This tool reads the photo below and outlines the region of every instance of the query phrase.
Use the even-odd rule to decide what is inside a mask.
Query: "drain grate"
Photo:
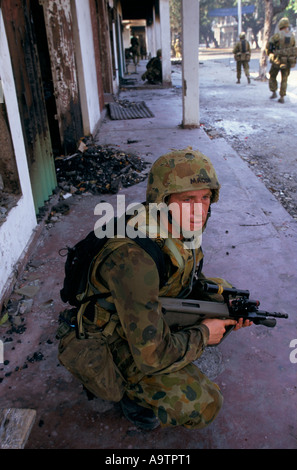
[[[144,102],[140,102],[138,103],[134,103],[127,106],[123,106],[117,103],[108,103],[110,114],[112,120],[138,119],[145,118],[154,117],[154,115]]]

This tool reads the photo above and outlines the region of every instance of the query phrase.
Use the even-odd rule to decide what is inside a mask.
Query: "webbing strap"
[[[167,247],[173,254],[178,264],[181,269],[183,268],[185,264],[183,259],[177,247],[171,238],[167,238],[165,242],[165,244]]]

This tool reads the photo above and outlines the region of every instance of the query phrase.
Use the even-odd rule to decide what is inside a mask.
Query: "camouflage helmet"
[[[215,171],[210,159],[198,150],[193,151],[191,147],[181,150],[173,150],[157,159],[152,166],[149,174],[147,188],[147,203],[157,203],[166,202],[165,198],[170,195],[176,193],[205,189],[212,189],[211,203],[217,202],[219,198],[219,193],[220,185]]]
[[[280,30],[290,26],[289,19],[287,17],[283,17],[278,23],[278,29]]]
[[[241,32],[239,36],[240,39],[245,39],[245,32]]]

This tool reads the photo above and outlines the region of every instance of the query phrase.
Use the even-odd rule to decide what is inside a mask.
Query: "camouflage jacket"
[[[211,203],[218,202],[220,186],[217,176],[210,159],[200,152],[188,147],[182,150],[172,150],[155,161],[149,173],[146,196],[147,206],[138,221],[138,226],[159,244],[164,254],[167,283],[160,290],[158,269],[150,255],[130,239],[113,238],[108,240],[95,262],[91,276],[91,284],[101,292],[111,293],[107,300],[114,308],[115,314],[111,315],[109,310],[96,303],[93,321],[97,326],[107,328],[116,324],[117,339],[111,345],[113,357],[119,368],[130,381],[137,381],[141,375],[162,374],[179,370],[200,356],[208,341],[209,329],[202,324],[172,332],[163,318],[159,297],[164,296],[176,297],[189,286],[192,279],[193,267],[199,263],[203,256],[201,248],[201,235],[196,237],[194,247],[188,248],[184,242],[165,233],[161,224],[154,225],[147,217],[150,206],[166,202],[166,198],[173,193],[206,189],[211,189]],[[153,224],[155,233],[150,232]]]
[[[279,65],[283,63],[287,64],[289,58],[289,65],[294,66],[296,62],[297,52],[296,43],[294,35],[291,33],[287,34],[277,33],[269,39],[266,45],[266,53],[269,57],[272,64]]]
[[[251,50],[250,45],[248,41],[245,39],[243,39],[236,43],[233,50],[233,54],[235,54],[239,52],[244,52],[244,53],[252,51]]]
[[[91,278],[93,285],[103,291],[110,292],[111,296],[107,300],[114,304],[119,321],[117,331],[122,341],[122,356],[132,355],[134,364],[128,361],[131,369],[127,376],[133,375],[137,370],[146,375],[171,372],[180,369],[200,356],[207,343],[208,337],[208,330],[206,326],[200,325],[174,332],[170,330],[163,317],[159,300],[159,296],[177,296],[181,290],[189,284],[193,265],[193,255],[191,250],[185,249],[182,242],[177,239],[171,239],[177,249],[174,256],[171,248],[166,244],[163,249],[168,277],[168,282],[160,291],[158,270],[154,261],[144,250],[131,240],[114,238],[108,241],[95,264]],[[97,305],[97,325],[99,326],[107,312]],[[202,259],[202,252],[199,247],[196,251],[197,263]]]

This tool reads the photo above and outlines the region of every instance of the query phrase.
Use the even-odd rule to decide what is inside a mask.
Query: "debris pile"
[[[59,187],[65,192],[73,194],[81,194],[87,192],[92,194],[113,193],[117,193],[121,188],[134,185],[144,180],[147,176],[147,163],[140,157],[117,149],[101,146],[89,141],[85,142],[82,140],[77,152],[74,155],[58,157],[55,160],[57,178]]]

